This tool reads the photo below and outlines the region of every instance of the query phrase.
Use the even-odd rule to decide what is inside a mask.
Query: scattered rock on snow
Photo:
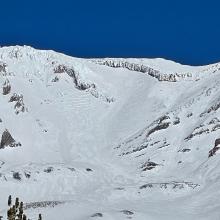
[[[187,118],[188,118],[192,117],[193,113],[189,113],[188,115],[187,113]]]
[[[40,202],[34,202],[25,204],[24,207],[25,210],[28,209],[44,208],[49,207],[54,207],[61,204],[66,203],[62,201],[42,201]]]
[[[220,146],[220,138],[219,138],[215,140],[215,143],[214,148],[209,151],[209,157],[214,156],[216,153],[220,148],[219,144]]]
[[[13,93],[13,94],[10,98],[9,102],[15,102],[19,101],[19,99],[23,98],[23,96],[15,93]]]
[[[103,214],[101,213],[96,213],[90,216],[93,218],[96,217],[103,217]]]
[[[164,122],[165,120],[170,119],[170,117],[166,115],[165,115],[161,117],[152,124],[155,124],[153,128],[151,128],[147,134],[147,138],[148,137],[155,132],[161,130],[168,128],[170,124],[170,122]]]
[[[16,143],[16,142],[8,130],[7,129],[3,132],[0,145],[0,148],[3,148],[8,146],[10,147],[14,147],[21,146],[21,145],[20,143]]]
[[[43,170],[45,171],[43,172],[50,173],[55,169],[53,167],[49,167]]]
[[[149,188],[158,187],[161,189],[177,189],[181,190],[179,189],[190,188],[195,189],[195,188],[200,186],[200,185],[195,183],[189,182],[177,182],[173,181],[173,182],[156,183],[148,183],[143,185],[138,188],[141,189],[145,189]]]
[[[21,174],[18,172],[13,172],[13,178],[20,181],[21,179]]]
[[[94,171],[90,168],[87,168],[86,171],[90,172]]]
[[[216,117],[214,118],[208,123],[209,125],[218,123],[219,121],[220,123],[220,120]]]
[[[74,170],[75,172],[75,168],[69,167],[68,168],[69,170],[73,172]]]
[[[0,63],[0,73],[6,73],[6,69],[7,65],[4,63]]]
[[[176,125],[180,123],[180,118],[176,117],[174,121],[173,120],[173,125]]]
[[[25,177],[29,179],[31,177],[31,173],[29,172],[25,172],[24,175],[25,173]]]
[[[126,215],[134,215],[134,212],[127,210],[122,210],[121,212]]]
[[[10,98],[9,102],[16,102],[14,106],[15,111],[16,109],[15,113],[18,114],[21,112],[25,112],[25,107],[23,99],[23,95],[14,93]]]
[[[220,107],[220,102],[216,102],[218,103],[213,104],[210,108],[200,114],[200,117],[202,117],[214,111],[214,112],[218,110]]]
[[[157,165],[158,167],[158,164],[154,162],[150,161],[149,161],[145,163],[141,166],[143,172],[144,171],[151,170],[155,168]]]
[[[177,151],[180,152],[184,152],[182,153],[189,152],[191,151],[191,149],[185,148],[184,149]]]
[[[9,94],[11,90],[11,86],[9,81],[10,80],[6,79],[3,85],[3,95],[5,95]]]

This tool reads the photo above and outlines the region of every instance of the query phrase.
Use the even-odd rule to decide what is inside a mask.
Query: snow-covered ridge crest
[[[148,74],[149,75],[156,78],[160,81],[176,82],[177,81],[181,78],[181,79],[186,78],[192,77],[192,74],[190,73],[185,73],[177,74],[179,73],[169,74],[165,74],[161,72],[143,64],[139,64],[126,61],[116,60],[117,59],[111,60],[112,59],[105,60],[95,60],[94,62],[98,63],[96,64],[105,65],[110,67],[119,68],[125,68],[130,70]]]
[[[114,102],[114,98],[105,91],[107,85],[101,85],[101,82],[96,82],[97,77],[95,73],[91,71],[89,67],[85,65],[82,59],[70,57],[63,54],[52,51],[42,50],[37,50],[31,47],[27,46],[13,46],[11,47],[6,47],[0,48],[0,71],[5,77],[15,75],[25,76],[30,75],[36,75],[46,82],[47,84],[51,84],[51,82],[58,82],[62,75],[68,74],[67,75],[72,78],[75,88],[82,91],[89,93],[95,97],[99,98],[108,103]]]
[[[175,82],[183,80],[198,80],[205,75],[203,74],[206,73],[215,73],[220,70],[219,64],[215,64],[207,66],[201,67],[191,67],[191,69],[190,70],[186,72],[180,71],[179,72],[174,70],[172,73],[164,73],[163,70],[157,69],[158,68],[153,68],[148,65],[147,66],[141,58],[140,60],[136,59],[132,59],[110,58],[107,58],[103,59],[95,59],[91,61],[93,62],[100,65],[104,65],[115,68],[125,68],[132,71],[135,71],[147,74],[161,81]],[[163,60],[165,61],[163,62],[171,62],[169,61]],[[134,61],[137,60],[139,61],[137,62]]]
[[[212,64],[204,66],[190,66],[184,65],[168,60],[163,59],[159,59],[127,58],[111,58],[89,59],[85,59],[72,57],[61,53],[56,52],[52,50],[39,50],[29,46],[11,46],[0,48],[0,60],[4,60],[16,58],[17,59],[24,59],[37,60],[41,62],[47,62],[57,60],[64,61],[63,64],[74,64],[75,68],[83,69],[79,66],[86,65],[89,61],[101,65],[105,65],[110,67],[119,68],[125,68],[134,71],[145,73],[161,81],[176,82],[184,80],[190,81],[193,80],[198,80],[209,75],[213,73],[220,73],[220,63]]]

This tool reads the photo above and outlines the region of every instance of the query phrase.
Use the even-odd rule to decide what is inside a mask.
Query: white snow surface
[[[0,150],[0,215],[7,211],[7,195],[18,196],[26,203],[28,216],[32,219],[37,219],[37,213],[42,213],[44,220],[85,220],[89,219],[120,220],[124,219],[145,220],[220,220],[220,155],[217,150],[213,156],[209,157],[209,151],[214,148],[216,139],[220,138],[220,64],[196,67],[186,66],[163,59],[84,59],[71,57],[52,51],[37,50],[27,46],[0,47],[0,82],[1,86],[0,103],[0,136],[6,128],[17,143],[22,145],[15,147],[6,146]],[[113,67],[105,65],[106,61],[144,65],[163,74],[188,74],[182,80],[180,76],[176,82],[159,80],[148,73],[133,71],[123,67]],[[17,108],[14,102],[8,102],[14,93],[23,96],[24,109]],[[3,86],[7,80],[12,88],[8,94],[3,95]],[[83,89],[79,85],[87,85]]]

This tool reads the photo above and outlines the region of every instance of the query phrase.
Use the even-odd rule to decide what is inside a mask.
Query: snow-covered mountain
[[[8,194],[19,196],[26,204],[28,214],[32,217],[41,212],[45,220],[59,219],[70,220],[74,219],[79,220],[95,219],[112,220],[132,219],[137,220],[202,220],[219,220],[220,212],[220,161],[219,157],[220,139],[220,63],[197,67],[186,66],[162,59],[86,59],[74,58],[52,51],[43,51],[24,46],[0,47],[0,82],[1,86],[0,103],[0,133],[1,137],[0,152],[0,214],[5,213]]]

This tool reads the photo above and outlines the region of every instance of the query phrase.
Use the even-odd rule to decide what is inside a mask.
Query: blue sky
[[[51,49],[79,57],[161,57],[177,61],[181,63],[196,65],[212,63],[220,61],[220,1],[206,0],[166,0],[108,0],[64,0],[60,1],[56,0],[7,0],[1,1],[0,24],[0,45],[30,45],[42,49]]]

